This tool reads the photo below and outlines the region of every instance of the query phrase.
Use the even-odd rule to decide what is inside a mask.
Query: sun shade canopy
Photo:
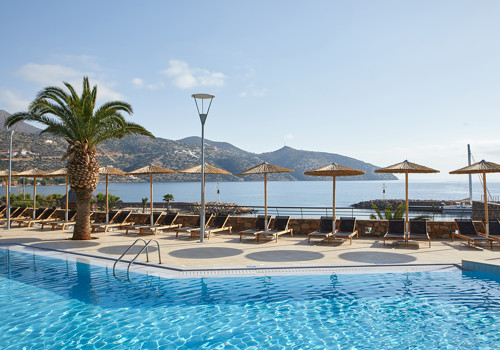
[[[450,174],[463,174],[484,173],[495,173],[500,172],[500,165],[492,162],[488,162],[484,160],[481,160],[481,161],[466,167],[455,170],[450,172]]]
[[[117,168],[115,168],[111,166],[107,166],[103,167],[100,167],[99,170],[99,174],[102,175],[127,175],[127,173]]]
[[[406,160],[405,161],[383,168],[375,170],[374,172],[381,173],[439,173],[439,170],[437,170],[424,166],[414,163],[410,162]]]
[[[149,165],[144,167],[128,172],[130,173],[127,174],[133,174],[137,175],[142,174],[151,174],[172,173],[176,173],[175,171],[170,169],[155,165]]]
[[[17,173],[15,176],[20,177],[41,177],[50,176],[50,173],[49,173],[45,171],[41,170],[34,168],[36,169],[32,169]]]
[[[318,176],[356,176],[365,174],[365,172],[359,170],[344,166],[334,163],[332,164],[312,170],[304,172],[305,175]]]
[[[253,167],[238,174],[236,175],[262,174],[265,173],[277,173],[290,172],[294,172],[294,170],[278,166],[265,162],[261,164]]]
[[[227,171],[207,164],[205,164],[204,167],[204,173],[207,174],[218,174],[231,175],[233,174]],[[177,171],[178,173],[195,174],[200,174],[201,172],[201,164],[196,166],[185,169]]]

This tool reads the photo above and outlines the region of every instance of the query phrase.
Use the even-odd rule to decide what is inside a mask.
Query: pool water
[[[202,349],[325,349],[469,349],[474,348],[491,349],[500,347],[500,276],[474,272],[440,272],[360,274],[186,279],[169,279],[133,273],[132,282],[114,278],[110,268],[77,262],[0,249],[0,349],[32,349]]]

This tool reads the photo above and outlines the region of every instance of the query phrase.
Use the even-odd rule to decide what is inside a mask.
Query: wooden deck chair
[[[229,231],[230,234],[232,230],[232,226],[226,226],[226,224],[229,218],[229,214],[222,214],[220,215],[216,215],[213,219],[211,225],[205,228],[204,232],[205,236],[209,239],[213,234],[224,231]],[[195,237],[200,235],[201,229],[199,228],[197,229],[191,230],[191,238],[195,238]]]
[[[405,223],[405,219],[389,219],[388,222],[388,228],[387,232],[384,236],[383,238],[384,242],[384,247],[386,243],[386,240],[404,240],[406,245]]]
[[[273,223],[273,227],[272,230],[268,230],[257,233],[257,240],[259,243],[261,236],[274,238],[276,243],[278,242],[278,237],[283,234],[290,233],[293,238],[293,230],[288,228],[288,225],[290,220],[290,216],[277,216]]]
[[[176,224],[175,222],[177,218],[180,215],[177,213],[170,213],[168,214],[163,216],[160,220],[159,224],[152,227],[147,228],[145,231],[150,230],[154,231],[154,234],[157,235],[157,232],[163,230],[167,230],[175,228],[181,228],[183,224]]]
[[[72,210],[68,211],[68,221],[65,221],[65,210],[62,210],[62,214],[58,214],[54,220],[47,221],[41,222],[41,227],[42,231],[44,227],[49,225],[51,226],[51,230],[55,230],[59,228],[60,228],[65,231],[66,227],[66,226],[70,226],[75,225],[76,210]],[[92,211],[90,214],[90,218],[92,219],[93,213]],[[54,214],[55,215],[58,213]]]
[[[128,225],[133,225],[133,222],[127,221],[127,220],[131,213],[131,211],[125,210],[124,211],[120,211],[107,223],[92,223],[91,225],[92,231],[90,232],[95,232],[95,230],[100,228],[104,229],[104,232],[107,232],[109,228],[114,227],[122,228]]]
[[[10,216],[10,218],[11,220],[22,217],[22,213],[26,210],[26,208],[18,207],[11,207]],[[6,216],[5,218],[0,219],[0,224],[2,224],[6,222],[7,220]]]
[[[94,211],[90,213],[92,218],[91,223],[96,224],[100,223],[101,224],[105,224],[106,222],[106,213],[99,211]],[[109,218],[109,222],[111,222],[118,213],[120,211],[109,211],[108,216]]]
[[[137,225],[130,225],[125,227],[126,233],[127,235],[129,232],[130,231],[138,231],[140,232],[142,228],[144,228],[152,226],[145,223]],[[153,225],[157,225],[160,218],[163,213],[164,212],[153,212]],[[146,221],[150,221],[150,216],[148,216]]]
[[[356,228],[356,218],[354,217],[341,217],[339,221],[339,225],[338,229],[333,235],[329,237],[329,242],[331,237],[332,238],[345,240],[349,239],[350,241],[350,245],[352,245],[352,239],[355,235],[358,239],[359,238],[358,234],[358,230]]]
[[[41,223],[41,222],[50,220],[51,216],[53,215],[56,210],[55,208],[49,208],[45,210],[44,210],[40,216],[38,218],[34,219],[26,219],[16,220],[17,224],[18,222],[18,227],[20,227],[25,224],[26,224],[27,227],[32,227],[30,226],[34,223]]]
[[[195,225],[190,227],[179,228],[175,230],[176,234],[176,237],[178,237],[179,233],[187,233],[191,234],[191,230],[199,229],[200,227],[200,218],[198,217]],[[208,227],[210,224],[211,219],[212,221],[213,215],[211,214],[205,214],[205,227]]]
[[[21,210],[16,213],[16,219],[32,219],[33,217],[33,208],[23,208],[25,209],[21,211]],[[35,212],[35,216],[36,218],[36,214]]]
[[[454,241],[455,237],[461,238],[467,240],[469,248],[471,245],[471,243],[476,244],[476,242],[486,242],[490,243],[490,247],[492,248],[493,240],[488,237],[482,236],[478,234],[473,222],[471,219],[455,219],[457,227],[457,231],[452,233],[452,241]]]
[[[257,233],[264,231],[269,230],[271,222],[272,217],[269,214],[267,217],[267,227],[265,227],[265,215],[258,215],[255,222],[254,227],[255,228],[245,230],[239,232],[240,237],[240,241],[242,241],[243,234],[244,235],[251,235],[255,237]]]
[[[500,244],[500,221],[497,219],[490,219],[489,222],[489,236],[486,237],[488,237],[496,241]],[[484,228],[485,233],[486,231],[486,226],[484,220],[485,219],[482,219],[482,223]],[[481,235],[486,236],[486,234],[478,233]]]
[[[46,208],[37,208],[35,211],[34,219],[33,217],[26,217],[23,213],[23,217],[12,220],[14,224],[15,223],[18,223],[18,227],[21,227],[22,224],[30,222],[32,220],[40,219],[45,211],[48,209]],[[31,210],[31,213],[33,213],[33,210]]]
[[[330,239],[329,238],[333,233],[333,217],[329,216],[321,216],[320,218],[319,227],[317,231],[311,232],[308,235],[308,243],[310,243],[311,238],[314,238],[319,237],[323,239],[326,238]]]
[[[429,245],[430,248],[431,246],[431,239],[428,233],[427,228],[427,220],[425,219],[410,219],[408,240],[417,241],[428,241]]]

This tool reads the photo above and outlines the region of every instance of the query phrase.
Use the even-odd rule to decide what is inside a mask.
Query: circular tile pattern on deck
[[[203,259],[220,258],[234,256],[242,254],[243,252],[242,250],[233,248],[215,247],[205,247],[201,248],[191,248],[175,250],[168,253],[170,255],[174,257],[180,258],[193,259]]]
[[[322,253],[305,251],[301,250],[270,250],[266,251],[251,253],[246,255],[247,258],[258,261],[279,262],[288,262],[319,260],[325,256]]]
[[[355,252],[341,253],[338,257],[344,260],[357,262],[379,264],[390,264],[407,263],[411,262],[416,261],[415,257],[405,254],[385,252],[359,251],[360,252]]]

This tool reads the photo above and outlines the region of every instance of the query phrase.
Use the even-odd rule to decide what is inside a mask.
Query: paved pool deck
[[[137,238],[156,239],[159,243],[163,263],[174,267],[191,269],[244,268],[345,266],[390,265],[461,264],[463,260],[482,262],[500,266],[500,246],[494,242],[493,250],[486,246],[473,246],[469,248],[465,241],[435,240],[430,249],[426,241],[406,247],[390,241],[384,247],[382,239],[368,238],[354,239],[351,246],[348,241],[328,244],[317,240],[307,243],[307,236],[280,236],[278,244],[273,241],[257,241],[246,236],[241,243],[238,234],[220,234],[200,244],[199,239],[192,239],[187,235],[175,237],[175,232],[163,232],[156,236],[150,235],[125,234],[125,230],[118,230],[105,233],[97,232],[92,234],[95,239],[88,241],[71,241],[72,230],[60,231],[42,230],[38,227],[5,229],[0,227],[0,244],[16,243],[34,247],[55,249],[117,259]],[[156,247],[150,248],[150,261],[158,262]],[[144,255],[139,260],[146,260]]]

